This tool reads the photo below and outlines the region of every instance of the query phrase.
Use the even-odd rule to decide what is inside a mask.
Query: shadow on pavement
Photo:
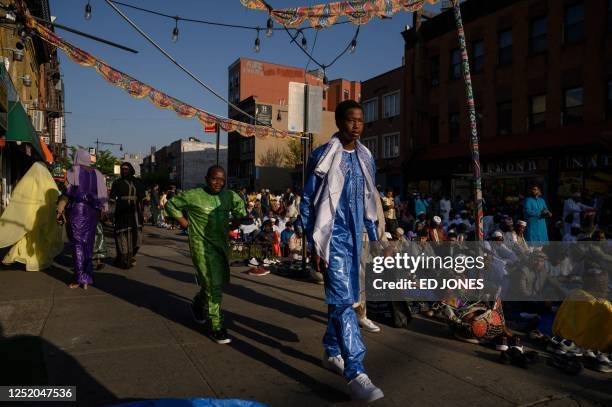
[[[0,385],[9,386],[76,386],[76,402],[18,402],[11,404],[3,402],[2,405],[29,406],[44,406],[77,405],[90,406],[105,405],[129,400],[120,400],[111,392],[90,375],[74,358],[51,343],[38,336],[26,335],[4,336],[2,325],[0,325]],[[46,366],[54,366],[50,372]]]
[[[167,319],[199,333],[200,329],[192,320],[190,314],[191,299],[186,298],[161,288],[136,281],[124,276],[110,273],[95,273],[93,287],[123,300],[136,306],[146,308]],[[346,399],[346,395],[330,386],[315,379],[293,367],[289,364],[242,340],[234,337],[231,347],[247,356],[267,365],[290,378],[308,387],[320,398],[333,402]],[[279,343],[266,337],[271,334],[293,342],[299,343],[297,335],[289,330],[233,313],[226,313],[235,321],[228,321],[229,328],[237,328],[236,332],[252,339],[264,345],[279,347]],[[48,275],[67,284],[72,280],[72,273],[56,268],[43,271]],[[291,307],[292,311],[300,315],[308,316],[318,311],[304,309],[300,310],[293,304],[282,301],[271,303],[279,306],[273,311],[282,311],[282,307]],[[315,361],[313,357],[281,344],[284,348],[284,353],[311,363]],[[247,292],[230,288],[230,292],[244,294],[252,292],[261,301],[267,301],[270,305],[270,300],[281,301],[256,293],[251,290]],[[263,330],[262,334],[237,326],[237,322],[254,329]],[[318,359],[315,364],[320,365]],[[211,342],[211,346],[217,346]]]
[[[266,286],[272,288],[281,290],[308,298],[323,302],[325,299],[323,293],[323,289],[321,285],[321,290],[322,294],[320,297],[311,295],[298,291],[293,290],[283,287],[272,284],[266,283],[259,281],[255,281],[252,279],[239,276],[235,275],[232,275],[232,278],[251,282],[255,284]],[[324,318],[327,318],[326,314]]]

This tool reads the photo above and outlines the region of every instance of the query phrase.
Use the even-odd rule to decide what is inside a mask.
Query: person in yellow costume
[[[166,203],[166,210],[171,218],[175,218],[183,229],[188,229],[191,254],[196,271],[196,282],[200,286],[200,290],[194,299],[192,305],[192,311],[196,322],[203,324],[210,321],[211,335],[212,339],[220,344],[226,344],[232,342],[223,326],[223,317],[221,313],[222,286],[230,280],[229,258],[229,236],[230,214],[235,223],[247,215],[243,201],[234,191],[223,189],[226,181],[225,171],[222,167],[215,165],[208,169],[205,188],[195,188],[175,196]]]
[[[35,162],[16,186],[12,193],[10,203],[0,218],[0,248],[12,246],[9,252],[3,259],[3,263],[8,265],[17,262],[25,264],[27,271],[39,271],[51,266],[53,259],[63,250],[62,227],[56,223],[56,205],[60,193],[49,171],[42,162]]]
[[[612,353],[612,303],[609,299],[608,289],[609,279],[607,271],[593,269],[583,274],[583,288],[572,290],[563,302],[556,315],[553,326],[553,333],[574,342],[582,348],[595,350],[605,353]]]

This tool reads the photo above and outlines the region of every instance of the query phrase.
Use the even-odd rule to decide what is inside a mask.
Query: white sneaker
[[[343,358],[339,355],[333,357],[329,357],[324,351],[322,362],[323,367],[336,373],[342,375],[344,371],[344,362]]]
[[[256,258],[255,259],[254,257],[249,260],[249,265],[252,266],[256,267],[259,266],[259,263]]]
[[[584,357],[587,358],[592,359],[596,359],[597,355],[596,354],[593,350],[586,350],[584,353]]]
[[[363,318],[359,320],[359,324],[362,328],[364,330],[368,332],[376,333],[381,331],[381,328],[375,324],[370,320],[366,317]]]
[[[322,285],[324,284],[324,279],[323,274],[314,270],[310,270],[310,276],[313,281],[317,284]]]
[[[376,400],[384,397],[382,390],[376,387],[365,373],[362,373],[348,383],[350,394],[352,399],[367,402],[372,402]]]
[[[596,358],[599,363],[603,363],[610,364],[612,363],[607,354],[602,353],[598,353],[596,357]]]
[[[268,266],[272,264],[272,261],[270,259],[266,258],[263,261],[264,266]]]

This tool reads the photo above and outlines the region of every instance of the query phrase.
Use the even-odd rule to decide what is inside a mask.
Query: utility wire
[[[218,22],[207,20],[187,18],[176,15],[173,15],[133,5],[115,0],[108,0],[109,2],[129,8],[143,12],[174,20],[175,22],[182,21],[229,28],[245,29],[259,32],[267,30],[260,26],[254,26],[226,23]],[[350,47],[353,39],[356,39],[359,32],[359,26],[357,27],[355,35],[347,47],[328,64],[323,64],[319,62],[312,56],[312,52],[309,52],[296,42],[299,34],[303,34],[303,30],[315,29],[316,33],[315,38],[315,42],[318,34],[319,30],[312,26],[308,26],[303,28],[295,29],[296,35],[289,34],[292,39],[305,54],[309,58],[308,62],[313,62],[322,69],[328,68],[344,55]],[[285,31],[289,32],[287,28],[283,27],[273,27],[272,30],[277,31]],[[341,25],[349,23],[351,21],[340,21],[331,25]],[[271,13],[273,8],[264,2]]]
[[[218,22],[207,20],[196,19],[181,17],[177,15],[172,15],[153,10],[131,5],[120,1],[110,0],[111,2],[122,6],[158,16],[168,18],[177,21],[183,21],[203,24],[231,28],[254,30],[266,30],[259,26],[252,26]],[[335,25],[339,25],[348,23],[351,21],[342,21],[332,24]],[[277,31],[281,31],[284,29],[279,27],[275,27],[271,29]],[[315,28],[310,26],[308,27],[304,27],[302,30]]]
[[[314,39],[313,44],[311,48],[311,52],[314,53],[318,37],[319,31],[320,30],[316,30]],[[308,68],[310,64],[311,60],[312,59],[308,59],[308,61],[304,70],[305,70],[305,75],[308,71]]]
[[[259,121],[253,116],[236,106],[202,81],[183,65],[174,58],[160,46],[147,34],[140,28],[135,23],[113,4],[112,0],[105,0],[106,3],[112,8],[141,35],[171,61],[189,76],[210,92],[229,106],[254,121],[254,123],[267,127],[271,127]]]
[[[291,42],[295,42],[299,49],[310,59],[308,60],[313,62],[323,70],[330,67],[342,57],[351,47],[353,40],[356,40],[359,34],[360,26],[358,26],[356,30],[354,35],[349,43],[344,49],[341,53],[334,58],[331,63],[327,64],[323,64],[313,57],[311,53],[310,53],[303,47],[297,42],[298,34],[292,35],[290,31],[285,27],[283,27],[292,40]]]

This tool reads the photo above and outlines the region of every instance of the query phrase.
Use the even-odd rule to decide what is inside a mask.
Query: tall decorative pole
[[[462,21],[459,0],[452,0],[457,29],[460,50],[462,57],[462,68],[466,91],[471,132],[470,141],[470,146],[472,154],[472,162],[474,174],[474,178],[473,182],[474,188],[475,210],[475,230],[476,238],[481,241],[484,240],[483,219],[483,210],[482,187],[481,171],[479,151],[479,145],[476,112],[470,70],[469,59],[466,44],[465,34]]]

